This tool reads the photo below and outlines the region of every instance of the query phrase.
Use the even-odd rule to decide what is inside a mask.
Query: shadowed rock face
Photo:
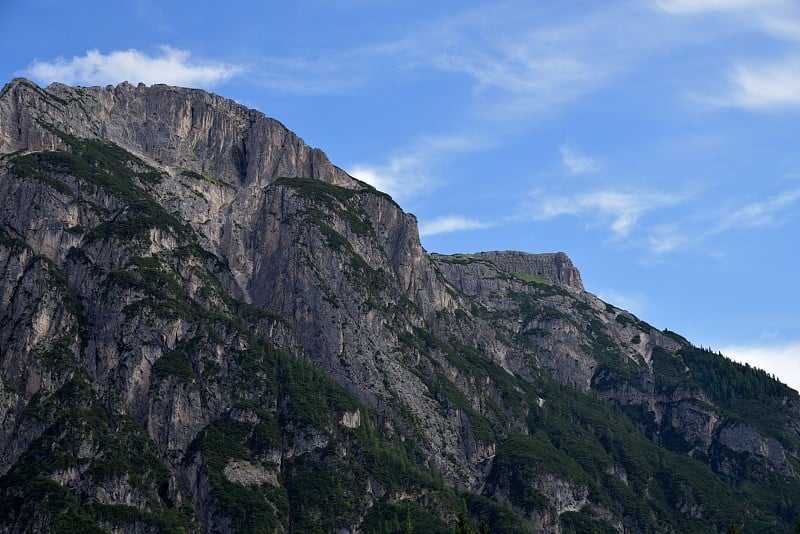
[[[465,505],[474,528],[482,518],[498,533],[534,527],[549,532],[607,528],[637,532],[701,532],[730,524],[725,511],[747,504],[753,528],[781,528],[793,521],[791,509],[758,504],[800,499],[798,394],[760,372],[740,366],[649,325],[585,291],[578,271],[564,253],[489,252],[448,256],[427,253],[420,245],[415,219],[384,194],[352,178],[272,118],[205,91],[155,85],[78,88],[55,84],[43,89],[21,78],[3,87],[0,100],[0,530],[227,531],[393,531],[409,515],[417,531],[444,531]]]

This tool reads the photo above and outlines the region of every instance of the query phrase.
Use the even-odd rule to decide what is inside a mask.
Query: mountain
[[[724,532],[733,524],[749,532],[787,532],[800,514],[800,403],[797,393],[760,370],[737,364],[668,331],[661,331],[584,290],[579,272],[564,253],[490,252],[447,256],[427,253],[420,245],[416,222],[387,195],[347,175],[278,122],[224,98],[198,90],[162,86],[42,87],[18,78],[0,91],[0,529],[4,532],[545,532]]]

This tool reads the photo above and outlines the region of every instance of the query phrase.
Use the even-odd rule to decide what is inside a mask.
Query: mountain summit
[[[585,291],[578,270],[564,253],[530,254],[514,251],[451,255],[428,254],[420,244],[416,221],[387,195],[347,175],[278,122],[224,98],[198,90],[164,86],[42,87],[16,78],[0,94],[0,532],[449,532],[723,532],[733,523],[748,532],[785,532],[800,514],[800,400],[797,393],[764,373],[693,345],[675,333],[659,330]]]

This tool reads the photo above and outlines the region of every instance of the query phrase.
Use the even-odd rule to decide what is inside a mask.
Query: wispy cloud
[[[425,161],[413,155],[391,157],[387,163],[382,165],[356,164],[349,169],[349,174],[358,179],[371,185],[380,191],[387,193],[396,200],[401,201],[413,197],[424,190],[428,190],[432,185],[433,181],[429,174]]]
[[[734,11],[762,7],[767,4],[778,4],[782,3],[781,1],[767,0],[656,0],[655,4],[659,8],[669,13],[676,14],[690,14],[721,11]]]
[[[800,7],[795,0],[654,0],[657,8],[672,15],[693,16],[715,16],[734,17],[741,26],[764,32],[774,37],[798,40],[800,36],[792,31],[800,20]]]
[[[274,56],[263,58],[254,75],[261,86],[277,94],[310,95],[333,95],[348,94],[383,76],[386,70],[392,70],[396,75],[398,64],[409,62],[416,54],[414,44],[406,39],[364,46],[344,49],[331,49],[322,54],[279,57]]]
[[[541,23],[548,17],[540,17],[539,8],[512,2],[493,4],[452,20],[441,21],[426,34],[420,35],[423,45],[416,66],[464,75],[471,83],[475,106],[472,111],[486,121],[511,122],[522,120],[536,114],[549,113],[595,90],[614,77],[628,60],[628,55],[616,47],[617,39],[607,39],[612,31],[616,8],[612,6],[605,12],[588,10],[568,21],[549,20],[546,26]]]
[[[470,111],[484,120],[491,118],[496,122],[508,121],[533,112],[552,109],[554,105],[570,101],[593,90],[616,73],[621,59],[630,49],[619,34],[637,26],[629,24],[624,31],[619,28],[619,8],[610,5],[598,10],[583,10],[581,16],[556,22],[542,15],[540,7],[514,1],[484,5],[477,8],[465,7],[448,11],[446,16],[416,27],[404,35],[384,41],[343,49],[334,48],[321,55],[301,54],[291,57],[270,57],[263,60],[258,75],[263,85],[276,92],[299,94],[336,94],[372,84],[394,83],[406,76],[426,75],[433,72],[463,75],[464,87],[472,93],[473,103]]]
[[[545,220],[563,216],[573,216],[590,220],[592,224],[607,225],[616,238],[624,238],[630,234],[641,217],[646,213],[674,205],[680,201],[679,197],[663,193],[628,193],[613,191],[598,191],[567,196],[534,197],[534,202],[528,209],[527,217],[537,220]]]
[[[793,59],[776,63],[751,65],[737,65],[728,76],[732,86],[728,94],[718,99],[721,105],[755,109],[766,109],[790,107],[800,107],[800,60]]]
[[[422,222],[419,227],[419,232],[421,237],[429,236],[438,234],[462,231],[488,228],[490,224],[473,219],[466,218],[461,216],[453,215],[435,218],[434,220]]]
[[[785,223],[790,219],[792,212],[800,202],[800,189],[793,189],[781,193],[770,198],[714,212],[705,212],[701,215],[684,215],[683,220],[677,220],[667,224],[658,225],[651,230],[647,239],[649,251],[656,256],[668,254],[688,249],[705,246],[717,235],[727,232],[732,232],[768,226],[777,226]]]
[[[756,62],[733,58],[727,76],[727,88],[719,93],[699,100],[726,107],[737,107],[758,110],[792,107],[800,107],[800,62],[796,58],[800,50],[796,49],[800,41],[800,4],[793,0],[657,0],[656,4],[661,10],[673,15],[714,17],[714,25],[725,26],[726,22],[735,22],[738,36],[742,34],[742,29],[766,36],[770,41],[770,46],[760,48],[761,58]],[[765,50],[770,51],[773,57],[763,56]]]
[[[435,58],[435,65],[443,70],[467,74],[478,82],[480,88],[496,88],[510,93],[527,94],[549,92],[556,88],[589,81],[596,70],[579,58],[565,55],[556,55],[544,50],[538,50],[530,43],[519,42],[488,52],[482,51],[462,51],[458,53],[447,51]]]
[[[658,256],[668,254],[683,248],[696,239],[693,235],[692,237],[686,235],[677,227],[673,224],[668,225],[660,225],[653,230],[648,238],[649,251]]]
[[[715,227],[709,233],[714,234],[733,229],[757,227],[779,223],[784,218],[786,211],[794,207],[800,200],[800,189],[795,189],[782,193],[767,200],[751,203],[730,211],[724,212],[719,215],[719,219]]]
[[[795,3],[792,7],[794,12],[794,15],[785,16],[781,14],[765,17],[762,19],[765,30],[770,34],[776,37],[780,37],[790,41],[800,42],[800,5]]]
[[[559,19],[555,10],[513,1],[459,9],[399,36],[382,41],[341,49],[334,47],[322,53],[302,53],[289,57],[265,57],[253,75],[264,86],[277,93],[308,94],[342,94],[372,84],[395,83],[403,77],[431,70],[464,75],[474,99],[471,113],[496,122],[518,120],[542,111],[552,111],[602,87],[613,84],[637,65],[650,64],[651,54],[662,54],[664,49],[688,48],[699,39],[691,33],[664,23],[664,12],[675,17],[708,16],[720,21],[735,18],[742,24],[767,33],[772,37],[800,42],[800,8],[795,0],[652,0],[651,9],[632,8],[629,3],[613,3],[602,8],[581,10],[580,15]],[[785,92],[794,87],[794,77],[779,64],[772,69],[746,65],[732,69],[731,82],[736,90],[726,101],[733,105],[752,105],[752,95],[764,94],[770,81],[779,81],[784,89],[772,91],[771,100],[786,101]]]
[[[579,154],[571,144],[565,143],[560,146],[562,162],[571,174],[576,175],[597,172],[600,167],[599,162],[592,158]]]
[[[800,342],[784,344],[746,345],[734,345],[721,348],[721,352],[726,356],[741,363],[747,363],[775,375],[783,382],[800,392]]]
[[[226,80],[242,72],[242,67],[218,62],[201,61],[193,60],[189,51],[176,49],[168,46],[161,46],[156,54],[150,55],[138,50],[132,49],[121,51],[114,51],[104,54],[96,50],[90,50],[83,56],[74,56],[68,59],[62,57],[51,61],[36,61],[25,70],[24,74],[43,84],[58,82],[73,85],[99,85],[112,84],[128,81],[132,83],[142,82],[147,84],[162,83],[174,85],[207,87]]]
[[[395,199],[401,201],[410,199],[423,193],[429,193],[441,184],[435,175],[438,162],[458,152],[479,150],[487,145],[477,138],[441,136],[443,137],[423,137],[411,148],[393,155],[384,163],[356,163],[349,167],[348,171],[352,176],[373,186],[379,190],[388,193]]]

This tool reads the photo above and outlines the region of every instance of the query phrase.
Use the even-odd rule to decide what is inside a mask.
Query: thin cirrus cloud
[[[674,224],[660,225],[653,230],[648,238],[648,244],[650,252],[657,256],[668,254],[688,246],[696,240],[696,237],[689,237]]]
[[[657,256],[699,246],[704,246],[712,238],[722,233],[782,224],[788,220],[791,211],[800,201],[800,189],[793,189],[767,199],[754,202],[716,213],[711,216],[693,220],[660,225],[652,230],[648,238],[650,252]]]
[[[523,29],[513,27],[512,19],[489,12],[484,19],[471,21],[450,29],[447,40],[440,42],[431,37],[431,47],[417,63],[443,72],[461,74],[471,87],[475,106],[472,111],[474,115],[490,123],[516,122],[540,113],[550,113],[592,91],[613,77],[620,67],[613,47],[605,46],[604,31],[593,26],[604,24],[595,20],[590,22],[580,21],[563,27]],[[491,31],[504,33],[504,39],[495,39]],[[595,47],[604,47],[603,52],[596,52]],[[475,44],[474,33],[481,35]],[[586,32],[578,31],[590,25]]]
[[[383,164],[366,163],[356,163],[347,170],[350,175],[390,195],[396,200],[405,201],[424,193],[429,193],[441,184],[433,176],[438,162],[457,153],[480,150],[486,147],[487,143],[476,137],[460,136],[448,136],[430,137],[424,136],[411,148],[393,155]]]
[[[722,25],[726,20],[730,21],[735,20],[739,29],[743,28],[762,33],[779,41],[796,42],[800,41],[800,4],[793,0],[656,0],[656,5],[661,11],[678,16],[715,16],[717,25]]]
[[[387,163],[381,165],[365,164],[357,164],[351,167],[348,172],[352,176],[388,194],[396,200],[406,200],[431,187],[432,181],[426,168],[425,162],[412,155],[392,156]]]
[[[775,196],[767,200],[751,203],[740,208],[723,213],[711,233],[719,233],[727,230],[741,228],[751,228],[779,223],[789,209],[795,206],[800,200],[800,189],[793,189]]]
[[[778,4],[783,2],[774,0],[656,0],[656,4],[660,9],[673,14],[689,14],[720,11],[730,11],[755,8],[769,4]]]
[[[800,107],[800,61],[796,59],[763,65],[737,65],[728,76],[732,86],[729,94],[721,98],[719,103],[723,105],[754,109],[763,109],[793,107]]]
[[[312,56],[299,55],[283,57],[270,56],[264,59],[253,74],[260,85],[278,94],[289,94],[306,96],[315,95],[335,95],[346,94],[381,77],[385,70],[396,73],[399,66],[410,61],[414,54],[415,45],[407,40],[398,40],[351,48],[330,50],[323,54]]]
[[[542,49],[529,42],[520,41],[506,47],[491,51],[463,51],[458,54],[448,51],[442,52],[435,60],[434,65],[444,71],[457,72],[471,76],[481,87],[494,87],[510,93],[539,94],[552,91],[557,88],[565,88],[576,83],[589,81],[593,76],[593,69],[579,58],[552,54],[551,50]]]
[[[681,200],[677,197],[663,193],[628,193],[612,191],[598,191],[567,196],[536,198],[533,204],[528,207],[529,217],[535,220],[547,220],[562,216],[572,216],[591,220],[593,224],[607,225],[616,238],[624,238],[630,235],[642,216],[649,212],[675,205]]]
[[[565,143],[560,146],[560,151],[562,162],[569,172],[574,175],[584,174],[597,172],[600,168],[599,162],[594,159],[578,153],[575,148],[568,143]]]
[[[657,0],[656,4],[662,11],[678,16],[713,16],[717,25],[724,25],[726,21],[736,21],[739,34],[742,27],[769,37],[773,57],[763,57],[757,62],[750,62],[731,57],[731,65],[727,74],[727,88],[716,95],[699,99],[720,107],[737,107],[756,111],[800,107],[800,62],[796,59],[798,52],[797,46],[800,41],[800,4],[793,0]]]
[[[113,51],[105,54],[95,50],[88,51],[82,56],[74,56],[68,59],[62,57],[51,61],[36,61],[25,70],[24,74],[43,84],[59,82],[71,85],[98,85],[111,84],[127,81],[134,83],[142,82],[147,84],[160,83],[185,86],[210,86],[228,79],[242,72],[242,67],[218,62],[208,62],[193,60],[189,51],[177,49],[167,46],[161,46],[156,54],[150,55],[135,49]]]
[[[465,87],[471,90],[475,105],[469,111],[488,122],[501,122],[534,112],[547,110],[585,94],[604,81],[612,78],[617,69],[616,62],[604,59],[616,56],[608,34],[619,35],[614,12],[586,15],[575,21],[552,26],[543,24],[537,15],[537,8],[512,2],[511,5],[492,4],[475,9],[454,10],[445,17],[434,20],[395,39],[348,48],[328,50],[323,56],[302,54],[292,57],[272,57],[266,59],[255,74],[264,86],[275,92],[299,94],[337,94],[370,84],[395,83],[407,76],[413,77],[433,71],[460,75]]]
[[[483,229],[488,228],[490,224],[476,220],[454,215],[449,215],[421,223],[419,227],[419,233],[421,237],[431,236],[439,234],[470,230]]]

